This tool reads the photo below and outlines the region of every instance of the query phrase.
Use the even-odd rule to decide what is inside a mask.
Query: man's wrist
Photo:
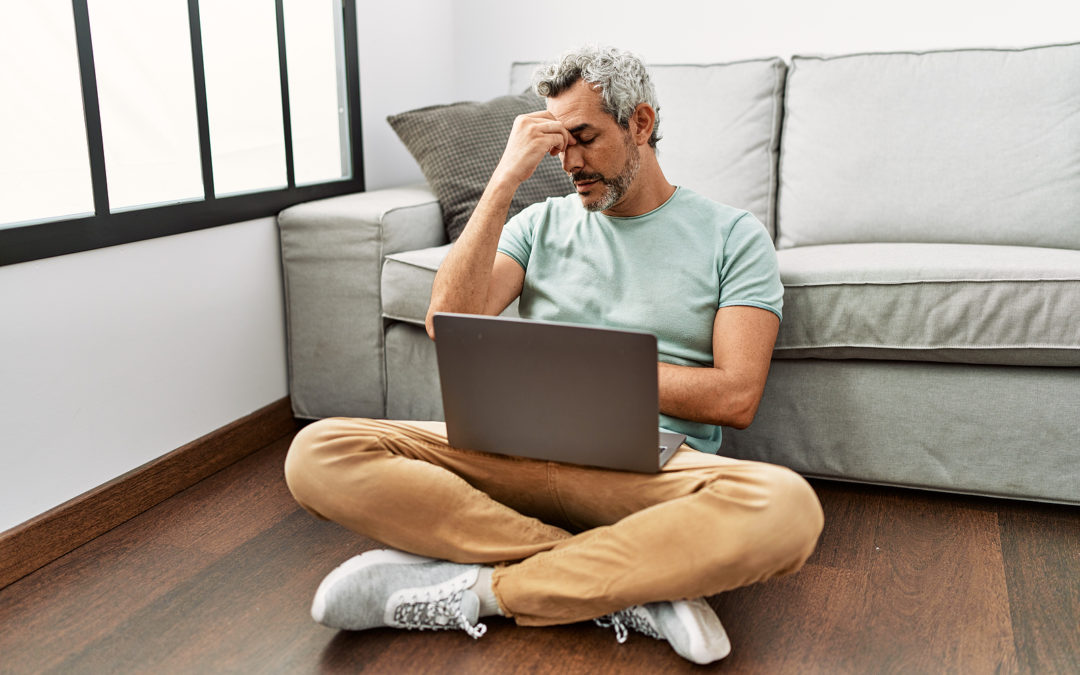
[[[505,203],[508,207],[515,193],[521,182],[511,177],[497,173],[493,174],[485,188],[482,198],[500,203]]]
[[[511,198],[523,181],[520,180],[508,173],[500,171],[497,169],[490,178],[486,187],[495,194],[502,194],[509,193]]]

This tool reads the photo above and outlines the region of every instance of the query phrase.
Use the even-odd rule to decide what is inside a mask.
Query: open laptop
[[[657,341],[651,333],[498,317],[440,313],[434,316],[438,364],[449,444],[453,447],[545,460],[648,473],[658,472],[684,441],[686,436],[658,430]]]

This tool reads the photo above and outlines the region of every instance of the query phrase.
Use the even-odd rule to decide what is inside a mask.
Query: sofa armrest
[[[278,215],[285,289],[290,391],[294,415],[305,419],[338,416],[384,417],[385,413],[384,333],[380,286],[381,268],[386,254],[446,244],[440,205],[426,185],[373,191],[319,200],[290,207]]]

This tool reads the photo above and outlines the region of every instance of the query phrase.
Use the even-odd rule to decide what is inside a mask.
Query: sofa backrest
[[[1080,43],[1013,50],[973,49],[919,53],[886,53],[823,57],[794,57],[787,79],[781,153],[778,210],[778,247],[859,242],[979,243],[1080,249]]]
[[[660,163],[671,182],[688,187],[713,200],[751,211],[774,236],[776,170],[783,91],[786,66],[779,57],[722,64],[698,65],[649,65],[658,96],[661,139],[657,146]],[[529,88],[537,63],[515,63],[511,70],[510,93],[519,93]]]

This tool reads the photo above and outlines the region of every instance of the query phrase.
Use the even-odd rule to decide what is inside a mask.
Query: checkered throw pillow
[[[500,97],[484,103],[466,102],[428,107],[389,116],[388,121],[420,166],[427,181],[439,200],[443,212],[444,224],[450,241],[456,240],[465,226],[504,150],[516,115],[544,109],[544,99],[531,92],[518,95]],[[530,204],[552,197],[564,196],[572,191],[570,182],[556,157],[546,156],[532,176],[517,189],[508,216],[512,216]]]

